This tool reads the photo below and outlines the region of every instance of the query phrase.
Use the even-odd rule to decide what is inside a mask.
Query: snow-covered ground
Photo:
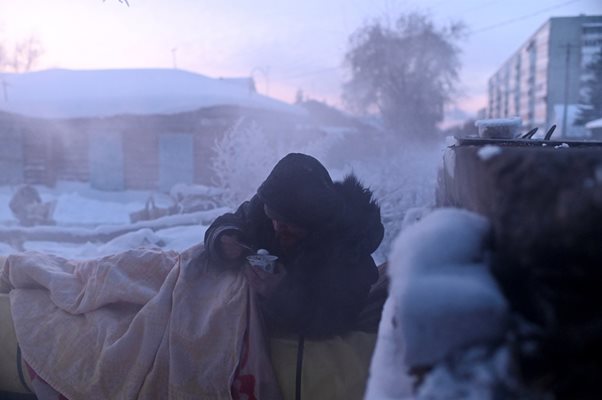
[[[166,194],[147,191],[108,192],[91,189],[87,184],[71,182],[60,182],[53,189],[42,186],[35,186],[44,201],[57,201],[53,217],[57,225],[21,228],[28,233],[49,234],[60,232],[81,236],[86,233],[109,232],[124,230],[132,230],[105,242],[90,242],[78,243],[54,241],[26,241],[22,243],[23,250],[33,250],[76,259],[102,256],[141,246],[156,246],[170,250],[183,250],[201,241],[208,224],[194,224],[195,220],[210,221],[227,210],[220,209],[197,212],[188,216],[180,215],[163,218],[165,228],[153,230],[152,223],[130,225],[130,213],[144,209],[148,198],[152,196],[157,207],[167,207],[173,204],[173,200]],[[19,229],[18,223],[8,206],[16,187],[0,186],[0,230]],[[18,251],[11,243],[0,242],[0,255],[6,255]]]
[[[458,393],[470,393],[465,398],[491,398],[502,382],[509,381],[507,347],[501,346],[492,353],[486,343],[492,338],[499,341],[506,315],[506,304],[491,277],[487,275],[484,260],[475,256],[481,249],[487,222],[464,212],[447,210],[431,213],[439,152],[423,153],[416,151],[399,153],[396,159],[381,163],[352,164],[341,170],[330,170],[335,181],[352,171],[370,186],[381,206],[382,215],[389,238],[403,231],[389,259],[392,282],[391,295],[385,308],[371,370],[367,399],[462,398]],[[181,251],[201,242],[209,223],[229,209],[223,207],[187,214],[178,214],[151,221],[130,222],[130,213],[144,209],[151,195],[157,207],[164,208],[174,205],[174,197],[200,193],[214,199],[223,189],[189,186],[174,187],[171,195],[148,191],[111,192],[94,190],[84,183],[60,182],[53,188],[36,186],[43,200],[56,202],[53,226],[20,227],[9,208],[9,202],[17,187],[0,186],[0,232],[25,232],[31,237],[57,237],[56,233],[82,237],[110,234],[112,239],[101,241],[20,240],[0,242],[0,256],[23,250],[38,251],[74,259],[95,258],[142,246]],[[413,394],[411,377],[404,374],[403,369],[414,362],[434,365],[434,373],[427,376],[419,392]],[[378,263],[385,261],[390,254],[387,246],[375,255]],[[456,353],[457,348],[467,346],[471,351]],[[484,156],[495,156],[496,149],[490,149]],[[453,318],[439,318],[443,315],[453,315]],[[453,363],[446,362],[454,355]],[[398,320],[405,329],[399,329]]]
[[[57,224],[53,226],[21,227],[9,208],[9,202],[18,186],[0,186],[0,256],[23,250],[34,250],[63,256],[69,258],[92,258],[140,246],[159,246],[166,249],[183,250],[201,241],[207,227],[213,219],[251,197],[281,154],[265,155],[261,162],[257,162],[256,146],[235,146],[255,154],[254,163],[233,163],[232,160],[249,160],[240,151],[227,155],[223,161],[224,165],[236,165],[226,172],[219,188],[194,185],[189,186],[175,185],[170,194],[148,191],[130,191],[115,192],[94,190],[87,184],[72,182],[60,182],[53,188],[36,186],[42,201],[56,201],[53,217]],[[441,149],[428,150],[406,149],[401,151],[392,159],[381,159],[361,162],[352,160],[342,169],[329,168],[334,180],[341,180],[348,173],[354,172],[366,186],[370,187],[381,207],[381,215],[385,226],[386,236],[381,246],[374,255],[376,263],[381,263],[386,260],[391,242],[401,229],[408,210],[415,208],[428,208],[434,205],[437,166],[441,156]],[[171,219],[158,224],[130,224],[130,214],[144,209],[148,199],[152,196],[156,207],[165,208],[174,204],[174,198],[203,194],[209,199],[220,199],[210,204],[227,207],[205,212],[167,217]],[[22,242],[16,236],[13,241],[5,237],[25,229],[28,237],[41,238]],[[58,237],[57,233],[66,233],[61,236],[80,236],[77,242],[62,240],[40,241],[45,237]],[[105,241],[81,241],[82,236],[93,236],[97,234],[105,235]]]

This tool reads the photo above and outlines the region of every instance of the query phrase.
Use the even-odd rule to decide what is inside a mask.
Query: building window
[[[602,46],[602,39],[593,40],[589,40],[589,39],[587,40],[583,40],[583,46],[586,47],[597,47]]]
[[[583,27],[583,34],[598,33],[602,33],[602,26],[598,26],[594,27]]]

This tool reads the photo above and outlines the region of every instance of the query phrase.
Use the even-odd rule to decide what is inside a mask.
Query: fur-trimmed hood
[[[235,213],[223,215],[214,222],[205,234],[205,245],[211,257],[221,260],[216,245],[221,233],[229,230],[236,231],[240,236],[241,240],[255,248],[265,248],[278,257],[286,273],[270,297],[259,299],[269,327],[277,332],[302,334],[310,338],[323,338],[346,333],[353,329],[357,317],[364,306],[371,286],[378,279],[378,270],[371,255],[381,243],[384,235],[384,228],[381,222],[380,209],[370,190],[361,184],[354,175],[349,175],[341,181],[333,182],[324,167],[312,157],[300,154],[291,154],[283,158],[260,187],[256,196],[241,205]],[[309,233],[293,252],[285,252],[279,245],[274,232],[272,220],[265,214],[266,207],[284,218],[284,222],[296,223],[307,229]]]
[[[349,242],[348,245],[359,247],[360,251],[370,254],[374,252],[380,244],[384,236],[384,228],[381,221],[380,208],[373,196],[372,191],[361,184],[355,175],[351,174],[342,181],[333,183],[341,201],[341,206],[338,218],[337,229],[345,242]]]
[[[384,235],[384,229],[380,217],[380,208],[372,196],[372,192],[361,184],[354,175],[349,175],[342,181],[333,183],[338,200],[338,210],[331,220],[325,222],[323,229],[312,233],[299,254],[287,264],[288,273],[281,286],[265,304],[266,315],[269,322],[285,331],[299,333],[311,338],[323,338],[346,333],[352,329],[356,318],[363,307],[371,286],[378,279],[378,272],[371,255],[381,243]]]

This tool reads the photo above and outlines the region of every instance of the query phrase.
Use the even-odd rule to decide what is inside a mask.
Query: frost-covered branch
[[[215,178],[215,185],[225,189],[222,199],[223,204],[230,207],[235,207],[252,196],[280,158],[291,152],[299,152],[309,154],[320,159],[325,159],[329,150],[341,139],[336,135],[318,135],[300,131],[293,131],[287,134],[278,134],[266,130],[254,120],[242,117],[223,136],[215,141],[213,148],[215,155],[212,161],[212,168]]]

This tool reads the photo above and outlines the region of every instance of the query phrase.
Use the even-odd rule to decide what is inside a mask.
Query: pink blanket
[[[2,286],[9,285],[12,314],[18,341],[24,358],[37,374],[56,390],[71,400],[87,399],[229,399],[241,397],[265,399],[280,399],[280,393],[268,356],[259,318],[248,283],[240,270],[226,269],[206,262],[200,246],[182,254],[146,249],[139,249],[90,261],[72,261],[35,252],[9,256],[1,273]]]

